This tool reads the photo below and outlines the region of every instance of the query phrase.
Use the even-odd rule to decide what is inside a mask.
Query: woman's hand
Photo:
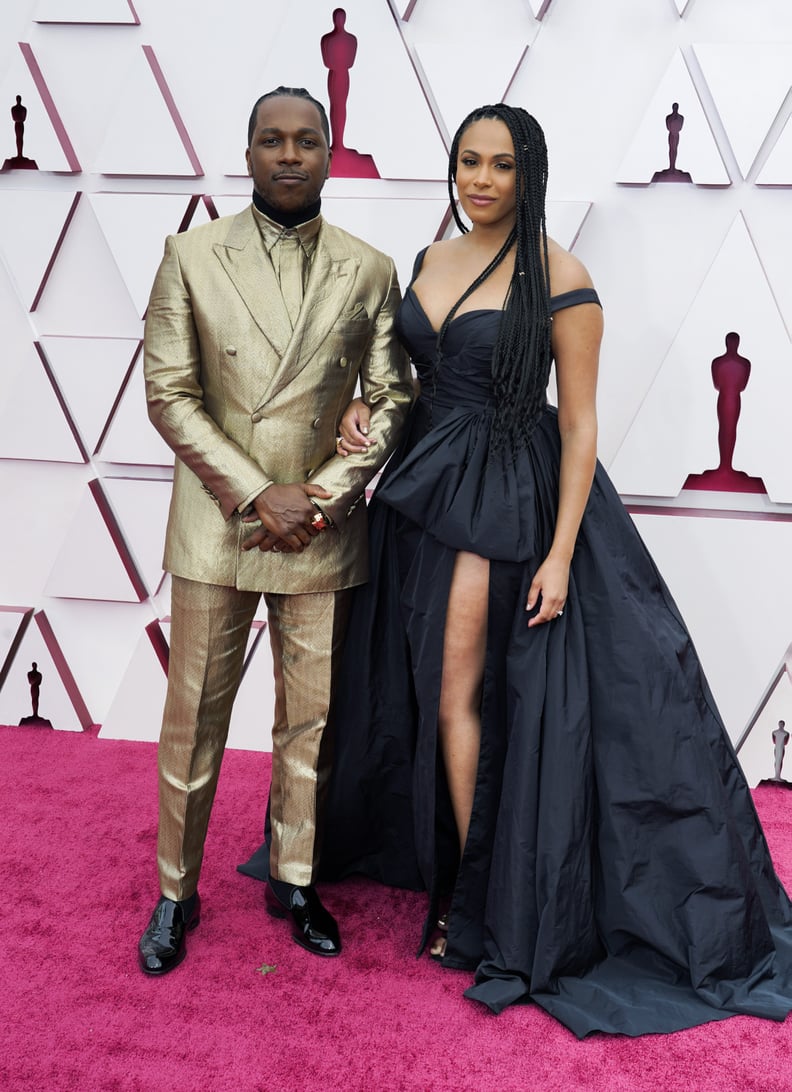
[[[569,574],[569,563],[563,560],[548,556],[537,571],[530,587],[526,604],[526,611],[532,611],[541,598],[539,610],[528,622],[529,627],[552,621],[562,614],[567,598]]]
[[[360,398],[356,398],[347,407],[340,422],[336,450],[338,454],[344,457],[350,454],[366,452],[376,441],[368,437],[370,418],[370,410],[367,404]]]

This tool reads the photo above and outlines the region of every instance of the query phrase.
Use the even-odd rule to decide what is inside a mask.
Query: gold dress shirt
[[[301,307],[306,284],[322,221],[321,215],[293,228],[285,228],[254,208],[254,213],[264,245],[278,279],[293,328]]]

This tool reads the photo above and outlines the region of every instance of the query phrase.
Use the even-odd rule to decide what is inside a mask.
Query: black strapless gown
[[[400,313],[400,331],[424,383],[400,450],[391,460],[371,503],[371,579],[356,594],[337,704],[337,746],[322,864],[326,879],[361,871],[386,883],[429,890],[431,924],[440,895],[452,893],[445,965],[476,972],[466,995],[498,1011],[515,1002],[534,1000],[581,1037],[595,1030],[632,1035],[675,1030],[742,1012],[782,1020],[792,1008],[792,907],[775,873],[752,800],[679,611],[603,468],[598,466],[578,537],[563,617],[528,630],[524,605],[533,575],[551,545],[557,505],[560,441],[555,410],[546,408],[530,444],[515,460],[490,452],[491,400],[490,363],[501,312],[473,311],[455,317],[445,337],[443,366],[432,376],[436,336],[414,293],[409,289]],[[470,833],[461,862],[438,748],[437,714],[446,606],[456,551],[471,550],[491,560],[480,757]],[[554,309],[596,299],[586,292],[555,298]]]

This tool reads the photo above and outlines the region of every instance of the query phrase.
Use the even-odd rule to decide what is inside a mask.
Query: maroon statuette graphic
[[[754,493],[766,493],[762,479],[734,469],[732,463],[737,433],[737,425],[741,409],[741,395],[747,386],[751,370],[751,362],[739,354],[740,336],[731,331],[725,338],[726,352],[712,361],[712,381],[718,393],[717,406],[719,462],[718,467],[696,474],[689,475],[684,484],[685,489]]]
[[[345,29],[346,13],[340,7],[333,12],[334,29],[321,37],[321,50],[323,62],[328,71],[329,118],[332,136],[331,148],[332,152],[331,177],[380,178],[372,156],[344,147],[344,133],[347,116],[347,103],[350,86],[350,71],[354,63],[357,51],[357,38]]]
[[[665,118],[665,124],[668,131],[669,166],[665,169],[654,173],[651,182],[692,182],[691,176],[688,172],[677,169],[676,164],[681,132],[684,122],[684,116],[679,113],[679,103],[673,103],[671,113]]]
[[[15,103],[11,108],[11,114],[14,124],[16,147],[16,155],[5,160],[0,170],[7,171],[18,169],[27,169],[38,170],[37,165],[35,161],[24,156],[23,151],[25,121],[27,116],[27,109],[22,103],[21,96],[17,94]]]
[[[48,719],[39,716],[39,705],[40,691],[42,680],[42,675],[37,666],[37,662],[32,662],[31,670],[27,672],[27,677],[30,689],[32,708],[32,715],[20,718],[19,726],[53,727],[51,723]]]

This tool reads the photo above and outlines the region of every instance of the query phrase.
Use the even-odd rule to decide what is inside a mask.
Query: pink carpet
[[[634,1040],[596,1036],[581,1043],[535,1006],[516,1007],[496,1017],[461,996],[469,977],[414,957],[424,898],[359,880],[322,887],[323,898],[341,922],[346,949],[338,960],[320,960],[292,943],[286,926],[264,914],[262,885],[234,871],[259,842],[270,756],[231,750],[226,756],[208,840],[201,889],[205,912],[183,965],[164,979],[148,979],[136,969],[136,942],[157,897],[155,862],[156,784],[154,745],[100,740],[96,735],[1,727],[3,943],[0,1020],[0,1086],[4,1090],[36,1089],[51,1092],[98,1090],[319,1091],[330,1090],[540,1090],[612,1092],[788,1092],[792,1087],[792,1018],[783,1025],[742,1017],[675,1034]],[[780,875],[792,886],[792,793],[763,787],[755,795]]]

